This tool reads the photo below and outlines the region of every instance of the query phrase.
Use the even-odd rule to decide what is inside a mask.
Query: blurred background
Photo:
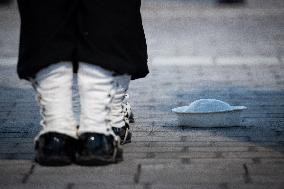
[[[284,38],[284,0],[142,0],[142,13],[145,31],[148,43],[150,58],[157,55],[178,56],[233,56],[255,56],[259,55],[270,56],[280,56],[284,54],[283,44]],[[20,22],[16,2],[11,0],[0,0],[0,57],[13,57],[17,56],[18,48],[18,39]]]

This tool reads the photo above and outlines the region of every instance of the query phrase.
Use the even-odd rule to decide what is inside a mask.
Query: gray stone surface
[[[19,22],[15,4],[8,7],[0,7],[0,158],[0,188],[60,188],[64,189],[83,188],[103,188],[174,189],[178,188],[209,189],[282,189],[284,185],[284,73],[284,18],[284,4],[282,0],[247,0],[246,6],[230,7],[219,7],[211,0],[202,1],[192,0],[187,1],[145,0],[142,6],[143,19],[148,43],[150,74],[144,79],[133,81],[130,86],[130,98],[136,122],[130,126],[133,133],[133,142],[124,146],[124,161],[118,164],[99,167],[87,167],[74,165],[63,167],[43,167],[33,162],[33,139],[40,129],[39,123],[40,117],[33,90],[29,83],[17,78],[16,69]],[[241,114],[241,127],[223,128],[191,128],[177,125],[177,118],[170,110],[177,106],[186,105],[199,98],[216,98],[234,105],[244,105],[249,108]],[[80,107],[75,84],[74,89],[74,108],[78,119]]]

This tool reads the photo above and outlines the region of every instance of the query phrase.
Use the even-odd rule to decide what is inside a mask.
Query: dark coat
[[[131,75],[133,79],[144,77],[148,74],[147,59],[147,46],[140,13],[141,0],[18,0],[21,21],[19,58],[17,70],[20,78],[23,79],[33,78],[40,69],[52,64],[62,61],[72,61],[75,67],[77,66],[80,61],[98,65],[104,68],[114,71],[119,74],[127,73]]]

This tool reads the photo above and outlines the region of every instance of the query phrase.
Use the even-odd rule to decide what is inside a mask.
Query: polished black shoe
[[[131,141],[132,134],[129,130],[129,125],[127,124],[121,128],[113,127],[112,128],[112,129],[116,135],[120,137],[121,139],[121,144],[123,144],[130,143]]]
[[[67,135],[62,134],[54,132],[51,132],[43,134],[36,140],[35,145],[35,150],[36,152],[35,157],[35,161],[42,165],[51,166],[58,166],[67,165],[71,164],[74,159],[74,157],[76,146],[77,140]]]
[[[96,133],[85,133],[79,136],[79,143],[78,150],[76,154],[76,163],[82,165],[102,165],[119,162],[123,160],[123,155],[122,157],[123,152],[121,148],[120,147],[119,141],[115,139],[112,135],[107,135]]]

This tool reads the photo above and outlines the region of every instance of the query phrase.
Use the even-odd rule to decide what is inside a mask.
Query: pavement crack
[[[146,183],[143,185],[143,189],[151,189],[151,185],[153,184],[150,183]]]
[[[228,183],[221,183],[220,185],[219,183],[220,189],[228,189],[229,188]]]
[[[148,134],[149,136],[153,136],[154,134],[154,127],[152,125],[151,129]]]
[[[243,176],[244,178],[245,183],[248,184],[246,183],[251,183],[251,179],[250,174],[248,168],[246,164],[243,164],[244,171],[245,171]]]
[[[252,158],[252,162],[255,164],[261,164],[261,159],[259,158]]]
[[[134,179],[134,183],[137,184],[139,183],[141,174],[141,164],[138,164],[137,167],[136,174],[135,172]]]
[[[146,158],[150,159],[155,157],[155,153],[153,152],[149,152],[146,154]]]
[[[30,177],[33,173],[35,168],[35,164],[32,164],[27,174],[25,174],[22,180],[22,183],[25,184],[26,184]]]
[[[73,183],[69,183],[66,185],[66,189],[73,189],[75,184]]]
[[[20,143],[18,142],[16,142],[13,147],[15,148],[19,146]]]
[[[187,138],[187,136],[181,136],[180,139],[181,142],[186,142]]]
[[[248,148],[248,152],[257,152],[257,148],[254,146],[249,146]]]
[[[189,148],[190,147],[186,146],[182,148],[181,151],[183,153],[188,153],[189,152]]]
[[[215,152],[216,156],[215,154],[215,158],[224,158],[223,153],[218,151],[219,152]]]
[[[190,164],[191,162],[190,158],[181,158],[182,165],[183,164]]]
[[[283,134],[283,132],[281,131],[277,131],[279,130],[275,131],[277,137],[278,136],[282,136]]]

